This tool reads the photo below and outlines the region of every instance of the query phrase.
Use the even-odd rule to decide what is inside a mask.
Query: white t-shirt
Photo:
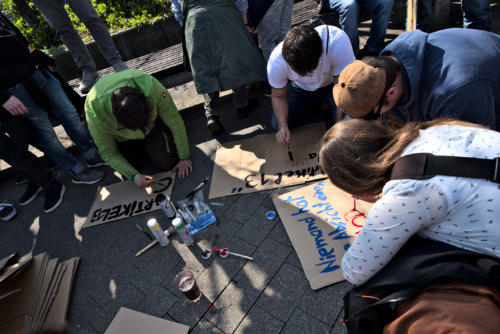
[[[411,236],[417,233],[425,238],[446,243],[457,247],[500,258],[500,185],[487,180],[437,175],[431,179],[421,180],[409,179],[389,181],[384,187],[382,198],[376,202],[368,214],[364,226],[356,239],[342,259],[342,267],[345,278],[352,283],[361,284],[367,281],[386,265]],[[403,152],[402,156],[415,153],[431,153],[437,155],[444,155],[492,159],[500,156],[500,133],[495,131],[461,126],[446,125],[419,131],[419,135]]]
[[[322,25],[314,28],[319,34],[323,43],[323,54],[320,59],[318,67],[312,72],[303,77],[299,75],[291,69],[284,59],[282,53],[283,42],[279,43],[272,52],[267,65],[267,72],[269,84],[273,87],[279,89],[283,88],[288,84],[288,80],[294,81],[300,88],[309,91],[313,91],[326,86],[333,82],[333,77],[338,76],[344,68],[355,60],[350,40],[344,32],[338,28],[333,26]],[[326,52],[327,33],[329,33],[328,44],[328,55]]]

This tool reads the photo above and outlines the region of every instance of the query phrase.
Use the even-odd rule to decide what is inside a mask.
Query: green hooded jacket
[[[88,94],[85,103],[85,112],[89,131],[102,158],[106,162],[114,169],[131,180],[138,171],[132,166],[118,150],[116,142],[143,139],[151,132],[152,126],[146,127],[146,134],[139,130],[131,130],[127,129],[117,121],[112,112],[111,95],[115,89],[126,86],[135,87],[144,93],[152,110],[149,124],[154,124],[154,120],[159,116],[172,133],[177,150],[180,159],[188,158],[190,154],[185,126],[183,120],[166,88],[156,79],[150,75],[136,69],[130,69],[125,71],[108,75],[100,79],[94,86]]]

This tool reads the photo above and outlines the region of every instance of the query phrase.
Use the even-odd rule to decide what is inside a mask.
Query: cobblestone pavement
[[[212,206],[218,221],[197,234],[195,247],[186,247],[176,235],[167,248],[156,247],[139,257],[134,254],[150,241],[136,228],[136,224],[146,229],[146,220],[155,216],[165,230],[170,223],[159,210],[154,212],[85,229],[81,229],[98,187],[120,181],[109,167],[101,167],[106,173],[105,179],[94,185],[74,185],[66,171],[55,170],[56,177],[68,187],[63,203],[57,210],[49,214],[42,213],[43,195],[25,207],[18,207],[18,216],[10,222],[0,222],[0,258],[14,252],[21,254],[47,252],[61,261],[78,255],[81,259],[74,284],[68,319],[70,326],[78,333],[103,333],[121,306],[189,325],[194,333],[345,333],[344,328],[336,320],[342,308],[342,296],[352,286],[344,281],[316,291],[311,290],[296,253],[280,220],[268,221],[265,217],[266,211],[275,209],[271,198],[297,188],[293,187],[215,199],[224,206]],[[211,176],[217,143],[230,141],[270,132],[271,101],[253,89],[250,97],[259,99],[260,105],[247,119],[238,119],[229,95],[221,98],[222,122],[226,129],[225,133],[215,138],[206,130],[201,100],[190,83],[170,89],[176,103],[182,107],[182,115],[186,123],[194,168],[193,174],[184,179],[175,181],[172,196],[174,200],[181,199],[207,176]],[[204,297],[197,303],[190,303],[174,288],[173,277],[184,268],[194,273]],[[15,186],[15,171],[3,168],[0,174],[0,199],[14,202],[22,196],[25,185]],[[253,256],[254,262],[235,257],[202,259],[201,251],[215,246],[227,247],[236,252]],[[208,197],[209,184],[204,188],[205,198]],[[212,301],[214,308],[209,310],[208,306]]]

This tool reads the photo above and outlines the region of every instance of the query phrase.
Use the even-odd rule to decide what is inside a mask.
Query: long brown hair
[[[470,127],[486,128],[482,126],[447,118],[442,118],[427,122],[416,122],[408,123],[400,129],[389,129],[375,123],[360,119],[347,119],[339,122],[329,129],[322,139],[320,153],[320,166],[327,175],[332,183],[341,189],[351,194],[359,196],[374,196],[381,193],[384,185],[389,180],[392,167],[403,151],[419,134],[419,130],[444,125],[454,125]]]

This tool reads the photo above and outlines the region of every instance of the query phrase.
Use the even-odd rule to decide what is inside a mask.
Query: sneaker
[[[28,182],[27,184],[27,188],[25,192],[19,201],[19,205],[23,206],[28,204],[34,200],[38,194],[42,189],[43,188],[37,185],[38,184]]]
[[[122,61],[118,61],[120,62],[113,63],[112,66],[115,72],[121,72],[126,70],[129,69],[127,65]]]
[[[28,178],[27,177],[23,175],[19,175],[16,180],[16,182],[15,180],[16,185],[20,185],[25,183],[28,182]]]
[[[11,204],[7,203],[0,203],[0,219],[2,219],[4,221],[8,221],[12,219],[12,218],[16,216],[17,212],[16,208]]]
[[[224,129],[221,123],[220,122],[220,117],[218,116],[209,116],[207,119],[207,127],[211,132],[213,134],[224,131]]]
[[[72,177],[72,182],[76,184],[93,184],[103,179],[105,174],[104,172],[96,170],[91,170],[87,167],[86,169],[79,173],[80,174],[76,174],[71,170],[69,170],[70,173]]]
[[[80,92],[83,94],[87,94],[96,82],[100,77],[100,75],[96,72],[83,72],[81,82],[79,88]]]
[[[251,99],[253,100],[249,100],[248,105],[245,107],[237,108],[237,112],[238,118],[243,118],[247,117],[249,113],[259,105],[259,101],[256,99]]]
[[[47,213],[54,211],[61,203],[65,192],[65,186],[59,183],[59,187],[55,189],[49,189],[45,190],[45,195],[44,212]]]
[[[96,149],[95,152],[94,157],[93,157],[90,159],[86,160],[88,167],[93,168],[103,166],[107,166],[108,164],[104,161],[102,159],[98,153]]]

